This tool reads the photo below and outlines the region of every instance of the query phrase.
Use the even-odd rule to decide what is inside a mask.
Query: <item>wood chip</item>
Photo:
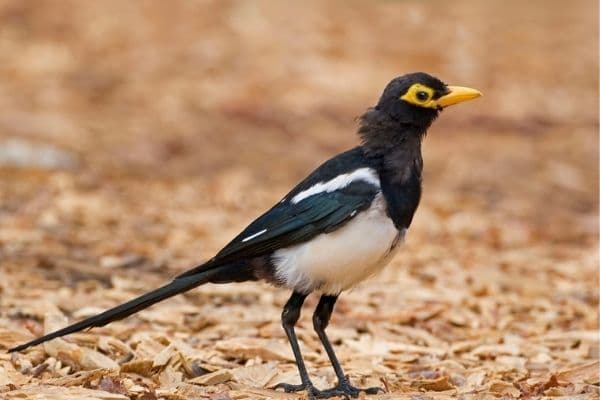
[[[4,398],[9,399],[63,400],[129,400],[129,397],[116,393],[112,393],[102,390],[95,390],[79,387],[62,387],[43,385],[36,385],[34,386],[27,386],[18,390],[11,391],[3,393]]]
[[[412,382],[411,386],[429,391],[444,391],[454,389],[454,385],[451,384],[447,376],[442,376],[438,378],[430,380],[417,380]]]
[[[576,367],[564,370],[556,374],[556,378],[560,381],[571,383],[581,383],[596,384],[600,383],[600,361],[595,361],[590,363],[576,366]]]
[[[248,338],[243,340],[237,339],[233,339],[223,340],[216,343],[215,348],[227,356],[243,359],[250,359],[257,357],[265,361],[294,361],[294,357],[288,344],[279,341],[252,339]]]
[[[208,260],[252,221],[278,201],[313,168],[335,154],[358,145],[355,117],[372,105],[399,67],[426,66],[444,79],[461,81],[484,90],[485,98],[443,113],[423,142],[425,191],[405,242],[381,273],[340,294],[327,331],[341,365],[354,386],[384,385],[388,392],[368,399],[432,400],[599,399],[600,345],[598,111],[597,1],[588,0],[569,2],[455,0],[450,8],[440,1],[319,2],[170,1],[129,2],[119,1],[0,1],[0,400],[131,398],[135,400],[207,400],[297,399],[307,396],[268,389],[278,383],[301,383],[280,316],[291,293],[263,282],[203,285],[118,321],[8,355],[7,349],[122,303],[162,285],[189,268]],[[319,300],[316,293],[307,297],[296,331],[307,369],[317,388],[329,388],[337,383],[329,358],[313,328],[312,314]],[[432,40],[391,40],[397,37],[418,38],[434,29]]]
[[[266,363],[268,364],[263,364],[239,368],[237,368],[231,371],[236,382],[255,388],[265,387],[279,372],[275,363]]]
[[[229,381],[234,378],[234,376],[231,371],[225,370],[220,370],[211,373],[205,374],[189,380],[186,382],[201,385],[215,385]]]

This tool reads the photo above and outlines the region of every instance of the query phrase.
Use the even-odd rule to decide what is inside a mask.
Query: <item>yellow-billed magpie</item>
[[[302,383],[298,385],[282,384],[277,386],[287,391],[307,390],[310,398],[325,398],[335,396],[356,397],[361,392],[376,393],[380,388],[359,389],[350,384],[342,369],[325,332],[336,301],[340,293],[377,272],[388,263],[410,225],[420,199],[422,166],[421,143],[426,131],[444,107],[479,97],[481,92],[466,87],[450,86],[425,73],[412,73],[393,79],[387,86],[377,104],[361,117],[358,131],[362,144],[325,162],[300,183],[272,208],[254,221],[210,260],[176,277],[166,285],[123,304],[9,350],[19,351],[55,338],[88,328],[102,326],[130,315],[160,301],[206,283],[224,283],[263,280],[294,291],[282,311],[282,324],[293,350]],[[338,378],[338,385],[328,391],[314,388],[306,370],[294,329],[304,300],[313,291],[322,295],[313,316],[314,328],[323,345]]]

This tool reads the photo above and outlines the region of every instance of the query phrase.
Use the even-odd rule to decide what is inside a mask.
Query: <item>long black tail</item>
[[[122,319],[163,300],[201,285],[209,282],[223,272],[223,268],[227,269],[228,265],[223,266],[211,267],[197,272],[193,275],[188,275],[184,277],[178,277],[168,284],[152,291],[132,300],[96,315],[83,320],[8,350],[9,353],[21,351],[29,347],[37,345],[61,336],[76,332],[89,328],[103,326],[113,321]]]

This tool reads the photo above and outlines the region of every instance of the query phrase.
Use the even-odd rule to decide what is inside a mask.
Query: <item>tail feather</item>
[[[59,337],[93,327],[100,327],[114,321],[122,319],[163,300],[201,285],[210,282],[213,277],[220,272],[220,267],[202,270],[193,275],[176,278],[168,284],[120,305],[96,315],[83,320],[8,350],[9,353],[21,351],[29,347],[34,346]]]

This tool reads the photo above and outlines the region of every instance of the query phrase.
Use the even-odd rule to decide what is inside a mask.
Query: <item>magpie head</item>
[[[464,87],[447,85],[437,78],[422,72],[417,72],[395,78],[385,88],[376,106],[370,109],[361,116],[358,133],[362,138],[364,147],[368,154],[377,156],[392,152],[399,148],[419,148],[420,141],[441,110],[448,106],[479,97],[481,93],[474,89]]]
[[[401,76],[394,79],[387,85],[374,110],[382,112],[392,119],[404,124],[427,129],[443,108],[481,96],[480,92],[474,89],[463,87],[447,85],[437,78],[422,72],[418,72]]]

